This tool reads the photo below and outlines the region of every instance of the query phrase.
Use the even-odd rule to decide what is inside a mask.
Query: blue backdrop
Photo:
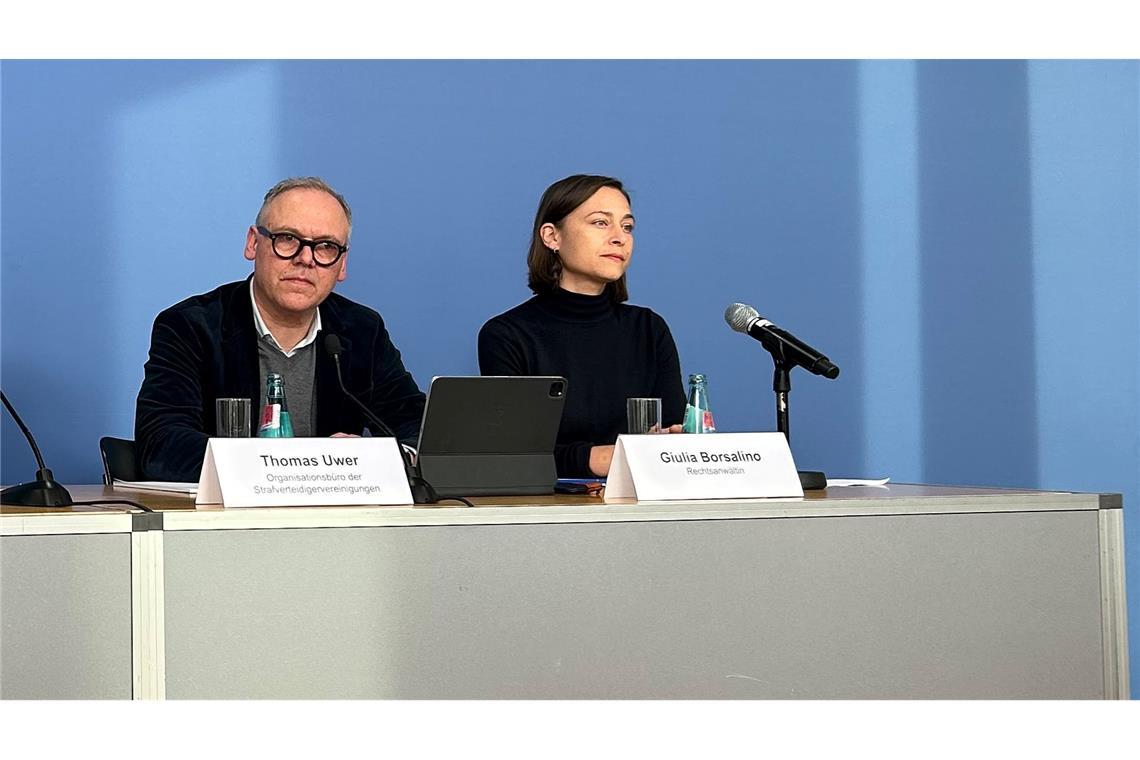
[[[1134,684],[1140,682],[1140,66],[1136,61],[444,61],[242,62],[4,62],[0,71],[2,163],[2,382],[61,481],[97,482],[99,435],[133,436],[133,407],[155,313],[184,297],[248,274],[242,243],[265,189],[284,176],[317,173],[347,195],[356,216],[344,294],[379,309],[422,388],[437,374],[476,374],[475,334],[484,320],[526,298],[524,259],[534,207],[549,182],[577,171],[618,175],[631,191],[639,230],[630,280],[632,301],[658,310],[673,328],[685,373],[706,372],[721,430],[773,430],[770,360],[760,347],[724,326],[725,305],[742,300],[827,352],[844,371],[835,383],[798,372],[792,378],[792,438],[797,464],[839,476],[886,476],[905,481],[1124,492]],[[31,477],[35,466],[14,424],[3,418],[1,479],[8,484]]]

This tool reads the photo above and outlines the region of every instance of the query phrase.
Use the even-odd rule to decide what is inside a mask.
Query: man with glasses
[[[360,435],[367,423],[362,411],[340,390],[333,361],[320,346],[324,335],[337,335],[343,347],[341,363],[345,384],[407,444],[416,442],[426,398],[403,365],[378,313],[332,292],[336,283],[345,280],[352,212],[343,197],[318,177],[284,179],[267,193],[256,220],[247,233],[244,256],[255,265],[251,277],[190,298],[161,312],[155,320],[144,379],[137,399],[135,431],[137,459],[145,479],[197,482],[208,438],[215,434],[214,402],[218,398],[250,398],[254,405],[254,423],[264,401],[266,373],[283,374],[295,436]]]

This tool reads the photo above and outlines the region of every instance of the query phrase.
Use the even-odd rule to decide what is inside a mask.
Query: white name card
[[[211,438],[208,443],[196,497],[197,504],[221,504],[227,507],[259,507],[357,505],[411,505],[413,501],[402,460],[394,438]]]
[[[669,434],[622,435],[617,439],[605,490],[606,501],[630,497],[645,501],[784,497],[803,497],[803,492],[793,459],[785,437],[781,432],[757,433]]]

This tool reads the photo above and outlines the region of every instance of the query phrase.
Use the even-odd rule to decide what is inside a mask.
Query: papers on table
[[[147,490],[171,493],[195,495],[198,487],[198,483],[182,482],[152,481],[128,481],[115,479],[112,484],[117,487],[140,490]]]
[[[885,487],[891,478],[879,479],[828,479],[826,482],[827,487],[849,487],[854,486],[877,487]]]

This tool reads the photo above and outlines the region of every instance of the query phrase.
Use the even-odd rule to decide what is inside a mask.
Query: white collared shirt
[[[281,347],[266,325],[262,317],[254,295],[253,284],[254,279],[250,278],[250,295],[253,306],[253,315],[256,329],[260,337],[268,336],[274,346],[288,358],[293,356],[299,350],[315,342],[318,333],[322,327],[320,312],[318,308],[307,334],[297,345],[287,351]]]

